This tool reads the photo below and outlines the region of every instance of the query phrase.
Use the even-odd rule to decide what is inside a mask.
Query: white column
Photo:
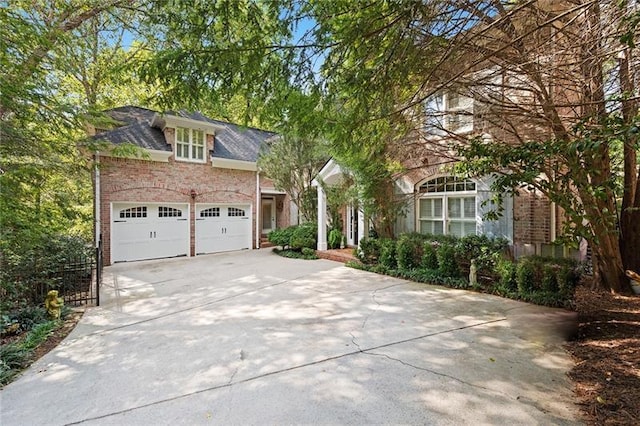
[[[366,229],[365,222],[365,217],[364,212],[360,209],[358,209],[358,239],[361,240],[366,237],[368,237],[368,229]],[[354,243],[358,246],[360,241],[358,241]]]
[[[317,185],[318,211],[318,237],[317,250],[322,251],[327,251],[327,237],[326,233],[327,225],[326,197],[325,193],[321,185]]]
[[[261,236],[261,226],[260,224],[262,216],[261,196],[260,179],[259,169],[256,173],[256,205],[255,212],[256,210],[255,219],[255,248],[258,249],[260,248]]]

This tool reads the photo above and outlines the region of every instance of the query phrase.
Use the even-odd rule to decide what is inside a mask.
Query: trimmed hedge
[[[551,306],[571,306],[575,286],[580,281],[581,274],[577,263],[571,260],[536,257],[524,257],[517,262],[511,261],[508,249],[508,241],[504,239],[494,239],[484,236],[471,235],[461,238],[410,233],[401,235],[397,240],[369,238],[362,239],[356,254],[361,263],[357,268],[413,280],[438,284],[459,288],[469,288],[468,277],[471,260],[476,260],[478,284],[475,288],[485,292]]]
[[[397,264],[396,249],[396,244],[395,240],[389,239],[385,239],[381,241],[380,248],[380,254],[379,263],[384,267],[388,269],[395,269]]]

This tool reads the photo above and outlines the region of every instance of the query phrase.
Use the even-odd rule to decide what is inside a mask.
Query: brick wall
[[[256,181],[255,172],[227,169],[213,168],[208,160],[205,164],[182,162],[176,162],[171,157],[168,163],[107,157],[102,157],[100,173],[101,229],[103,241],[105,263],[110,265],[110,222],[110,202],[160,202],[189,203],[191,213],[191,255],[195,255],[195,203],[239,203],[252,205],[252,233],[255,234],[256,206]],[[195,200],[190,196],[193,189],[196,194]],[[255,246],[255,235],[253,235],[253,246]]]
[[[551,204],[547,197],[543,195],[538,191],[519,190],[521,195],[514,197],[514,243],[539,245],[541,243],[547,243],[551,242]]]

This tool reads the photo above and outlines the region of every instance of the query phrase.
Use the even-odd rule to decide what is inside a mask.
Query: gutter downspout
[[[260,248],[260,242],[261,238],[260,229],[260,218],[262,217],[261,208],[261,201],[260,180],[259,169],[256,172],[256,210],[255,229],[255,233],[256,237],[255,242],[255,248],[258,249]]]

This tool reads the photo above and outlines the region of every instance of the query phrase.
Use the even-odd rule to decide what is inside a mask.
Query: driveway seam
[[[303,278],[306,274],[301,276],[293,278],[289,280],[285,280],[259,287],[243,292],[221,298],[175,311],[133,322],[113,327],[95,331],[83,336],[85,337],[108,333],[117,330],[161,319],[207,306],[233,299],[234,298],[250,294],[260,290],[281,285],[293,281]]]
[[[77,425],[87,422],[106,418],[173,401],[208,392],[227,388],[238,385],[247,383],[268,377],[297,370],[356,355],[362,354],[370,356],[375,355],[372,351],[439,335],[482,326],[507,320],[505,317],[496,319],[435,332],[413,337],[368,348],[362,349],[355,341],[355,337],[352,341],[358,350],[345,353],[302,364],[265,373],[244,379],[232,382],[233,377],[226,383],[202,389],[156,401],[98,416],[86,418],[78,421],[64,424],[66,426]],[[441,375],[443,375],[432,371],[424,369],[425,371]],[[483,389],[496,392],[490,389],[483,388]],[[236,371],[233,376],[238,372]]]

